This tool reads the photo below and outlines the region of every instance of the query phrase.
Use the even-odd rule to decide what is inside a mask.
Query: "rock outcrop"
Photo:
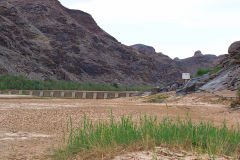
[[[196,57],[203,56],[202,52],[199,50],[194,53],[194,57]]]
[[[144,53],[145,54],[155,54],[156,53],[154,48],[153,47],[142,44],[137,44],[130,46],[136,49],[140,52]]]
[[[215,74],[214,71],[213,71],[208,74],[204,75],[203,76],[191,79],[187,84],[177,91],[178,94],[185,94],[193,92],[200,90],[211,92],[228,89],[229,90],[237,90],[240,85],[240,41],[237,42],[235,42],[230,46],[228,51],[229,53],[223,57],[220,58],[223,60],[219,61],[218,65],[219,69]]]
[[[237,41],[230,45],[228,52],[230,52],[225,57],[220,63],[218,66],[221,68],[219,71],[211,76],[209,82],[203,85],[200,89],[203,90],[211,92],[226,89],[233,90],[237,90],[238,87],[240,87],[240,41]]]
[[[177,65],[178,67],[178,68],[184,72],[188,72],[189,73],[193,76],[195,76],[196,72],[200,69],[206,69],[213,68],[214,66],[214,61],[216,61],[217,57],[217,56],[209,54],[202,55],[201,51],[196,51],[194,54],[194,56],[185,59],[175,60],[176,67]]]

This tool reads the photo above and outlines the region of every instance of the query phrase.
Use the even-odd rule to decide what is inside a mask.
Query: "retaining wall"
[[[49,97],[68,98],[87,99],[109,99],[125,97],[131,97],[140,93],[141,92],[133,91],[128,92],[126,91],[119,92],[115,91],[76,91],[58,90],[2,90],[4,91],[0,91],[0,94],[4,94],[15,95],[19,94],[20,95],[29,95],[43,97]]]

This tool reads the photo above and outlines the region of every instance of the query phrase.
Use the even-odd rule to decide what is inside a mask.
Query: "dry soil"
[[[77,125],[85,113],[87,117],[93,120],[105,120],[109,118],[109,115],[111,108],[115,117],[119,118],[123,115],[131,115],[135,118],[144,113],[155,115],[160,119],[165,116],[185,118],[188,114],[194,121],[205,120],[211,120],[217,125],[221,125],[224,120],[226,120],[228,126],[235,125],[240,122],[240,112],[229,110],[230,102],[219,97],[209,93],[202,92],[184,96],[176,97],[174,93],[168,93],[167,108],[165,103],[147,103],[141,98],[125,98],[106,100],[92,100],[70,99],[29,99],[29,97],[24,97],[12,96],[14,97],[4,96],[0,97],[0,160],[11,159],[46,159],[46,156],[52,153],[51,149],[56,147],[62,143],[63,132],[66,128],[67,121],[72,117],[74,126]],[[132,159],[140,159],[142,158],[137,158],[138,154],[134,154],[137,155]]]

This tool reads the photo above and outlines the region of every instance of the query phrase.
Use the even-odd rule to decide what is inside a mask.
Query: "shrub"
[[[196,77],[201,76],[210,72],[210,69],[199,69],[196,74]]]
[[[221,68],[219,66],[215,66],[212,71],[212,73],[217,73]]]

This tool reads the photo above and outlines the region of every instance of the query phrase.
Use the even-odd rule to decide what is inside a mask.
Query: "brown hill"
[[[141,44],[138,44],[130,46],[138,50],[139,52],[144,53],[147,55],[155,54],[158,60],[162,62],[164,61],[175,66],[177,68],[182,72],[186,72],[191,73],[192,76],[194,76],[199,69],[208,69],[213,68],[216,64],[221,58],[222,56],[217,57],[216,55],[206,54],[205,55],[200,52],[199,50],[195,52],[193,56],[185,59],[174,58],[173,60],[169,57],[161,53],[156,53],[154,48],[153,47]]]
[[[118,79],[121,84],[163,84],[169,81],[174,81],[180,79],[180,71],[174,65],[160,62],[152,55],[146,55],[120,43],[114,38],[98,27],[98,26],[90,15],[84,12],[75,10],[71,10],[64,7],[56,0],[2,0],[0,3],[0,73],[19,74],[24,74],[27,78],[45,80],[52,79],[78,81],[85,82],[104,82],[111,83],[114,79]]]
[[[194,77],[197,71],[197,70],[202,69],[209,69],[214,67],[215,65],[215,63],[213,62],[217,61],[218,57],[215,55],[205,54],[205,55],[200,52],[202,51],[196,51],[194,55],[194,56],[184,59],[175,59],[174,61],[177,67],[184,72],[192,73],[190,74]]]
[[[96,23],[90,15],[84,12],[76,10],[71,10],[64,7],[56,0],[0,0],[0,74],[22,74],[29,78],[34,79],[47,80],[51,79],[77,81],[84,82],[100,82],[111,83],[116,79],[122,84],[137,84],[162,85],[171,82],[177,81],[181,79],[182,68],[168,57],[162,54],[146,54],[135,49],[124,45],[119,42],[113,37],[101,29]]]

